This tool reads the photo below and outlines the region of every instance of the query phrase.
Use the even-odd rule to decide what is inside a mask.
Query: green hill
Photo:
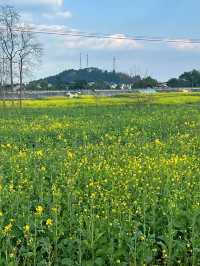
[[[31,89],[65,89],[69,88],[70,84],[81,82],[81,86],[83,86],[88,83],[92,82],[104,84],[110,83],[121,84],[126,84],[133,83],[136,79],[137,78],[133,78],[126,74],[122,73],[105,71],[97,68],[84,68],[86,69],[82,69],[76,70],[72,69],[64,71],[56,75],[35,81],[29,83],[28,88]]]

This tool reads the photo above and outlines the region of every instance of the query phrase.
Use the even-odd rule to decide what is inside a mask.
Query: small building
[[[150,88],[139,89],[138,91],[141,93],[149,94],[156,93],[157,92],[155,88],[152,88],[148,87]]]
[[[72,92],[74,93],[70,92],[67,92],[66,95],[67,97],[72,98],[78,98],[80,96],[81,92]]]
[[[121,90],[131,90],[132,88],[132,84],[121,84],[120,88],[121,86]]]

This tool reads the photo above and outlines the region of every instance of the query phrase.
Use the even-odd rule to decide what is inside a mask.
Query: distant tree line
[[[28,83],[27,90],[84,90],[88,89],[92,90],[121,89],[121,84],[128,84],[131,89],[153,88],[158,87],[162,87],[162,83],[159,82],[155,79],[149,76],[143,78],[139,75],[133,76],[132,77],[126,74],[121,73],[104,71],[96,68],[91,68],[87,69],[73,70],[73,69],[65,71],[57,75],[49,77]],[[200,71],[192,70],[193,71],[183,73],[177,78],[168,79],[167,86],[171,88],[196,87],[200,87]]]
[[[200,71],[194,70],[193,70],[189,72],[184,72],[183,74],[178,77],[180,78],[174,78],[170,79],[167,83],[168,86],[173,88],[174,87],[178,87],[176,88],[183,87],[200,87]]]
[[[133,83],[132,88],[134,89],[141,88],[145,88],[149,87],[151,88],[156,87],[160,84],[159,83],[156,79],[153,79],[153,78],[149,76],[144,78],[142,78],[139,76],[138,76],[136,81]]]

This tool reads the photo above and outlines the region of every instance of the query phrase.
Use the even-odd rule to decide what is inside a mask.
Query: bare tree
[[[24,77],[27,71],[30,71],[32,66],[38,61],[41,59],[42,52],[43,50],[41,44],[38,42],[33,33],[21,30],[19,37],[19,50],[18,54],[19,70],[20,90],[20,107],[22,107],[22,94]]]
[[[1,86],[0,84],[1,88],[1,91],[0,96],[1,94],[1,98],[3,101],[3,106],[5,106],[5,86],[4,88],[5,84],[5,60],[3,56],[0,61],[0,76]]]
[[[1,6],[0,9],[0,42],[1,48],[4,54],[6,59],[8,59],[9,62],[10,82],[11,89],[13,92],[14,88],[14,81],[13,66],[14,60],[17,55],[19,51],[18,42],[19,37],[19,33],[16,31],[16,27],[19,25],[20,17],[18,13],[15,9],[14,7],[8,6]]]
[[[5,107],[6,103],[5,101],[6,95],[5,96],[6,90],[6,86],[8,82],[9,71],[8,66],[8,59],[6,59],[4,54],[1,48],[0,49],[0,92],[1,98],[3,102],[3,107]]]

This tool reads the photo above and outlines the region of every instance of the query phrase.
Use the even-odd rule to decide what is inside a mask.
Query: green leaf
[[[62,258],[61,264],[64,265],[72,266],[73,265],[73,261],[69,258],[64,258],[63,260]]]
[[[99,259],[98,257],[95,261],[95,265],[100,266],[104,265],[104,260],[103,259],[99,257]]]

